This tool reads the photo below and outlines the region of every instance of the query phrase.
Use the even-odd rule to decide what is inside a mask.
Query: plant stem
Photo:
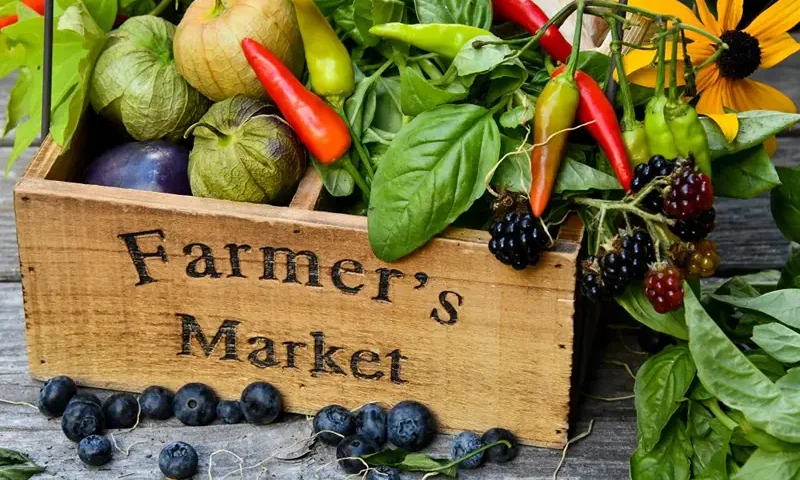
[[[551,26],[560,26],[572,13],[576,8],[576,2],[571,2],[566,5],[547,22],[538,29],[535,35],[528,40],[520,49],[509,57],[509,60],[519,57],[527,50],[535,45],[546,33]]]
[[[571,201],[578,205],[582,205],[600,210],[629,212],[639,217],[644,220],[659,224],[674,225],[675,221],[659,214],[654,214],[644,211],[635,204],[616,201],[594,199],[588,198],[575,198]]]
[[[718,60],[721,55],[730,47],[725,43],[721,44],[723,45],[718,46],[717,50],[708,59],[698,66],[694,67],[695,71],[699,71],[705,68]]]
[[[524,37],[515,39],[499,40],[475,40],[472,45],[474,49],[479,49],[485,46],[490,45],[515,45],[524,44],[530,41],[531,37],[529,35]]]
[[[677,75],[677,68],[678,64],[677,60],[678,52],[678,45],[677,30],[673,37],[671,67],[670,93],[669,96],[670,100],[677,100],[678,96]]]
[[[349,157],[344,157],[346,158],[341,159],[342,165],[347,172],[352,176],[355,182],[359,187],[367,200],[371,197],[371,190],[369,186],[361,174],[353,164]]]
[[[701,403],[708,408],[714,415],[716,419],[720,421],[725,426],[729,429],[733,430],[741,425],[728,416],[721,408],[718,401],[715,398],[710,400],[704,401]]]
[[[661,37],[657,47],[657,68],[656,81],[654,91],[655,96],[661,97],[664,93],[664,89],[666,70],[665,54],[666,44],[666,37]]]
[[[156,6],[148,15],[155,16],[160,16],[174,0],[161,0]],[[215,8],[216,11],[216,5]]]
[[[572,53],[567,68],[566,73],[569,77],[574,79],[577,69],[582,37],[582,25],[585,6],[585,0],[575,0],[577,10],[576,15],[576,23],[572,47]]]
[[[424,59],[419,62],[419,64],[422,70],[427,74],[430,79],[435,81],[440,79],[443,75],[442,74],[438,67],[436,67],[430,59]]]
[[[630,126],[636,122],[635,109],[629,84],[627,78],[623,62],[621,51],[621,44],[620,33],[617,27],[617,22],[611,18],[610,23],[613,41],[612,41],[611,50],[618,74],[618,81],[620,88],[620,94],[622,98],[623,110],[624,111],[622,122],[623,127]],[[610,77],[609,81],[612,81]]]
[[[351,138],[351,142],[367,172],[367,175],[370,180],[374,177],[374,170],[372,166],[369,154],[361,142],[361,132],[357,134],[350,122],[344,110],[344,99],[338,98],[331,103],[337,112],[344,120],[348,128]],[[360,188],[369,196],[369,188],[367,183],[352,163],[350,159],[346,157],[345,169],[353,175]],[[373,76],[380,76],[391,63],[387,62],[384,66],[373,74]],[[352,167],[352,172],[348,167]]]

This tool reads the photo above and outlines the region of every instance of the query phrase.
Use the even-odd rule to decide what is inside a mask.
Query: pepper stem
[[[666,46],[666,37],[661,37],[658,44],[656,62],[657,60],[657,68],[656,81],[654,89],[654,96],[660,97],[664,95],[666,68],[665,54]],[[663,27],[663,21],[658,24]]]
[[[526,44],[508,58],[508,60],[512,60],[521,56],[526,51],[537,43],[547,32],[550,27],[554,26],[559,27],[572,13],[576,7],[576,2],[570,2],[553,16],[541,27],[537,31],[535,35],[528,40]]]
[[[671,65],[670,96],[670,100],[676,100],[678,96],[678,79],[677,81],[678,76],[677,73],[678,63],[677,59],[678,55],[678,46],[679,42],[678,37],[678,33],[676,30],[673,36]]]
[[[610,25],[613,39],[611,47],[612,54],[615,62],[618,74],[618,80],[623,107],[623,118],[622,122],[623,126],[633,125],[636,121],[635,113],[635,109],[628,80],[625,71],[621,50],[621,37],[619,29],[617,27],[617,21],[610,18]]]
[[[149,12],[148,15],[153,16],[160,16],[174,0],[161,0],[154,9]]]
[[[580,50],[582,37],[583,17],[585,6],[584,0],[578,0],[575,2],[576,6],[576,23],[573,41],[573,51],[569,61],[566,73],[570,78],[574,78],[577,68],[578,62],[580,55]]]

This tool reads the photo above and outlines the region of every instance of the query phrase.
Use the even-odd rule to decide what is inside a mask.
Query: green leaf
[[[795,399],[800,399],[800,367],[796,367],[787,371],[786,375],[777,380],[776,384],[787,396],[797,398]]]
[[[493,104],[506,95],[513,93],[519,90],[526,81],[528,76],[527,70],[519,61],[501,64],[495,68],[488,74],[489,84],[489,88],[486,97],[487,104]]]
[[[676,416],[665,428],[660,441],[652,451],[648,452],[638,447],[631,457],[630,464],[630,470],[631,478],[635,480],[690,480],[690,462],[691,444],[685,433],[686,427]]]
[[[468,104],[442,106],[419,115],[400,131],[386,154],[374,180],[369,212],[369,239],[374,252],[382,260],[393,261],[413,252],[449,225],[470,207],[484,193],[486,177],[499,158],[500,146],[500,134],[490,112],[484,108]]]
[[[475,41],[482,41],[489,42],[501,40],[497,37],[492,35],[477,37],[463,46],[453,61],[453,65],[456,69],[459,76],[466,76],[487,73],[503,63],[507,62],[506,58],[512,53],[511,48],[505,44],[496,45],[494,44],[486,45],[479,49],[473,47]],[[524,70],[524,67],[518,59],[514,59],[512,63],[517,65]]]
[[[566,192],[580,192],[594,190],[620,190],[621,187],[616,177],[609,175],[591,167],[565,156],[554,187],[554,192],[558,194]]]
[[[778,361],[760,349],[745,351],[745,355],[750,362],[772,381],[774,382],[783,377],[786,373],[784,366]]]
[[[763,145],[757,146],[729,156],[715,163],[714,168],[713,186],[715,195],[723,197],[746,199],[753,198],[778,186],[781,182],[773,164]]]
[[[491,0],[414,0],[417,15],[420,23],[444,23],[470,25],[488,30],[492,25],[492,9]]]
[[[345,104],[345,112],[347,119],[356,135],[360,136],[364,134],[371,125],[375,116],[377,105],[377,97],[375,91],[379,75],[371,75],[360,80],[356,85],[354,92]]]
[[[692,386],[689,391],[688,396],[691,400],[702,401],[709,400],[715,397],[705,388],[699,378],[695,378]]]
[[[351,174],[343,168],[342,162],[337,162],[330,164],[322,164],[315,159],[312,159],[312,163],[320,176],[327,191],[334,197],[345,197],[350,195],[354,192],[355,182]]]
[[[596,51],[581,51],[578,63],[578,69],[592,76],[601,86],[605,84],[608,79],[609,64],[612,59],[608,56]]]
[[[784,167],[776,167],[782,185],[772,190],[771,195],[771,209],[773,217],[777,225],[784,236],[791,241],[800,243],[800,167],[792,169]]]
[[[374,46],[381,42],[379,38],[369,33],[370,28],[378,24],[403,21],[405,17],[405,3],[401,0],[353,0],[353,21],[359,33],[364,45],[370,46]]]
[[[401,70],[401,104],[403,113],[410,116],[417,116],[424,112],[431,110],[441,105],[458,102],[466,98],[468,94],[468,90],[459,79],[447,85],[435,85],[413,69],[408,67]]]
[[[778,285],[778,289],[795,288],[800,288],[800,244],[793,243],[791,249],[789,258],[781,273]]]
[[[689,408],[689,416],[688,431],[691,440],[694,453],[692,457],[692,469],[696,479],[717,480],[727,480],[726,460],[733,431],[727,428],[704,407],[696,402],[691,402]]]
[[[800,115],[773,111],[754,110],[737,113],[739,120],[739,132],[733,142],[729,143],[715,122],[707,117],[700,117],[708,137],[709,145],[713,160],[719,158],[749,149],[762,143],[766,140],[800,121]]]
[[[752,340],[767,353],[774,358],[782,363],[791,364],[800,362],[800,334],[789,328],[779,323],[772,323],[765,325],[758,325],[754,327]]]
[[[499,120],[500,125],[508,129],[512,129],[529,123],[533,119],[535,107],[535,100],[526,95],[525,96],[525,103],[508,110],[502,114]]]
[[[44,472],[45,468],[41,467],[33,462],[27,455],[8,449],[0,448],[0,480],[26,480],[37,474]]]
[[[83,0],[86,9],[103,32],[108,32],[112,29],[115,22],[118,9],[118,0]]]
[[[317,6],[323,13],[326,16],[332,15],[336,11],[341,8],[346,6],[351,3],[351,0],[315,0],[315,3]]]
[[[689,289],[685,289],[685,300],[686,318],[690,335],[689,346],[697,368],[697,374],[707,389],[730,408],[742,411],[750,423],[779,439],[789,442],[800,442],[800,405],[787,398],[779,388],[746,357],[707,314],[698,300]]]
[[[656,445],[661,437],[661,433],[679,406],[679,402],[683,399],[695,376],[695,368],[688,347],[683,345],[668,348],[656,355],[649,358],[638,371],[634,388],[638,430],[639,448],[646,452],[651,451]]]
[[[781,480],[800,480],[800,452],[776,451],[768,451],[759,447],[750,457],[737,474],[732,477],[732,480],[754,480],[758,479]]]
[[[689,340],[689,335],[683,309],[666,314],[660,314],[655,311],[647,298],[641,285],[636,284],[629,287],[624,294],[615,298],[618,303],[635,319],[641,323],[656,331],[667,334],[682,340]]]
[[[404,115],[401,109],[401,81],[399,76],[394,76],[390,77],[379,77],[375,91],[376,95],[376,106],[375,115],[371,126],[378,130],[390,133],[395,134],[401,130],[404,124]]]
[[[728,295],[711,295],[713,299],[732,305],[741,309],[755,311],[769,316],[787,325],[796,329],[800,329],[800,289],[787,289],[785,290],[779,290],[762,295],[758,297],[749,297],[745,298]]]

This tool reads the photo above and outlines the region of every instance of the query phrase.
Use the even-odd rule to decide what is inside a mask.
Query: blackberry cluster
[[[688,242],[693,242],[705,239],[715,228],[716,212],[713,207],[694,218],[685,219],[676,221],[675,225],[670,227],[670,230],[682,240]]]
[[[508,213],[500,220],[493,223],[489,230],[492,238],[489,244],[489,250],[501,262],[512,267],[517,270],[521,270],[530,265],[534,265],[539,262],[542,251],[550,247],[551,243],[551,236],[540,220],[531,214]]]
[[[598,300],[607,295],[614,296],[622,294],[631,282],[643,279],[650,263],[655,262],[655,251],[653,241],[649,234],[643,230],[637,230],[631,234],[622,236],[617,242],[616,249],[603,255],[598,260],[591,256],[584,264],[582,282],[582,290],[585,295],[592,300]]]
[[[674,160],[668,160],[659,154],[651,158],[648,163],[638,165],[634,171],[634,178],[631,183],[631,190],[636,193],[642,190],[652,181],[658,177],[665,177],[671,175],[675,170],[677,165]],[[661,213],[663,206],[663,199],[658,191],[652,191],[642,202],[642,207],[653,213]]]
[[[678,174],[674,178],[667,192],[664,201],[664,212],[673,219],[684,220],[695,218],[712,208],[714,201],[714,195],[711,180],[707,175],[693,168],[688,164],[679,170]]]

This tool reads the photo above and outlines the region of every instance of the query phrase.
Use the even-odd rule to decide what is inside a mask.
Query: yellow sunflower
[[[800,50],[800,44],[786,32],[800,22],[800,0],[779,0],[762,13],[743,30],[736,30],[743,14],[743,0],[717,0],[717,18],[710,13],[705,0],[696,0],[697,14],[677,0],[630,0],[628,4],[651,11],[679,17],[682,22],[701,28],[721,38],[729,47],[715,62],[697,74],[697,88],[700,98],[697,107],[698,112],[714,119],[729,140],[736,138],[739,129],[737,116],[725,111],[773,110],[791,113],[797,113],[797,107],[791,99],[775,88],[747,78],[760,68],[771,68]],[[653,51],[634,50],[625,57],[624,64],[632,82],[642,85],[655,86],[655,70],[647,67],[653,60]],[[686,31],[686,37],[692,41],[688,48],[692,62],[696,65],[703,63],[716,52],[716,45],[706,37],[691,31]],[[767,148],[774,151],[774,143]]]

